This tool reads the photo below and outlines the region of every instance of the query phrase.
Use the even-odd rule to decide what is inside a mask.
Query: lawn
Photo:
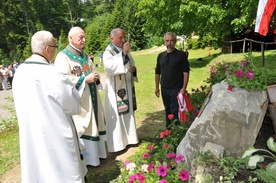
[[[134,59],[138,70],[138,75],[139,83],[136,84],[136,91],[138,108],[136,112],[137,128],[138,134],[141,141],[140,145],[142,146],[144,141],[150,140],[150,137],[157,131],[165,127],[164,120],[164,112],[161,98],[157,98],[154,93],[155,87],[154,76],[154,70],[156,62],[156,58],[159,52],[166,49],[154,49],[146,50],[131,53]],[[244,54],[240,53],[234,54],[221,54],[219,50],[211,50],[211,55],[208,55],[208,50],[206,49],[198,50],[189,50],[189,60],[191,69],[190,76],[190,80],[188,86],[188,91],[191,92],[192,88],[197,88],[207,83],[203,82],[209,77],[209,66],[218,62],[231,61],[240,61],[244,58]],[[15,126],[12,130],[3,132],[0,135],[1,158],[0,165],[1,169],[0,174],[0,178],[14,166],[20,163],[19,161],[18,130]],[[103,168],[103,167],[89,169],[88,177],[95,183],[96,182],[111,180],[120,174],[116,163],[120,163],[113,159],[112,166]],[[265,59],[266,67],[276,68],[276,61],[275,51],[267,51]],[[257,52],[253,54],[256,65],[262,66],[261,59],[261,53]],[[98,67],[98,70],[103,74],[103,67]],[[95,57],[95,64],[99,63],[99,58]],[[96,178],[102,181],[95,181]]]

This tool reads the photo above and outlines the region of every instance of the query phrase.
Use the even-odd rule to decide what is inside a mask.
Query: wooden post
[[[261,45],[262,59],[262,65],[264,66],[265,65],[264,58],[264,43],[262,41]]]
[[[252,52],[252,40],[250,40],[250,52]]]
[[[245,53],[245,49],[246,39],[244,39],[243,46],[243,53]]]

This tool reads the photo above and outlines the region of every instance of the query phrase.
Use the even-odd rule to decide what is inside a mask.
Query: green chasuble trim
[[[46,65],[51,65],[47,63],[43,63],[34,61],[26,61],[22,63],[27,64],[33,64]]]
[[[85,76],[89,75],[92,71],[92,70],[91,66],[90,68],[87,62],[88,58],[88,55],[85,53],[80,54],[79,52],[78,52],[73,48],[69,45],[64,49],[61,51],[66,54],[70,59],[80,64],[83,70]],[[89,87],[92,100],[92,104],[94,109],[94,112],[96,120],[96,124],[98,125],[98,109],[97,92],[97,87],[95,83],[89,83],[88,85]],[[83,81],[84,77],[80,77],[79,81],[77,82],[80,82],[81,78]],[[75,52],[79,53],[77,54],[73,53]],[[82,138],[84,138],[83,135]]]
[[[87,140],[95,141],[99,141],[100,139],[98,135],[98,137],[94,137],[83,135],[80,137]]]
[[[100,130],[99,135],[106,135],[106,131],[101,131]]]
[[[78,90],[82,83],[85,77],[84,76],[80,76],[80,80],[79,78],[78,82],[76,86],[77,91]]]

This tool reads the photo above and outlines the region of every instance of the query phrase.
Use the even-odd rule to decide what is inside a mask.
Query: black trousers
[[[175,120],[176,120],[176,124],[179,124],[178,112],[179,106],[177,98],[177,96],[180,90],[180,88],[176,89],[173,89],[161,88],[161,94],[163,102],[165,108],[166,122],[166,127],[167,127]],[[168,116],[169,114],[173,114],[173,119],[169,119]]]

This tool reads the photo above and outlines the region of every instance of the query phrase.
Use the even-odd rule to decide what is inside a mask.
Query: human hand
[[[123,51],[124,55],[127,55],[128,54],[131,47],[131,46],[130,42],[126,42],[125,44],[124,42]]]
[[[136,71],[136,67],[134,65],[130,64],[130,66],[128,70],[131,74],[132,73]]]
[[[186,90],[183,88],[181,88],[180,93],[182,93],[182,95],[185,95],[186,94]]]
[[[159,98],[160,94],[159,88],[158,87],[155,91],[155,95]]]
[[[92,71],[90,74],[85,77],[86,84],[87,83],[91,83],[96,82],[99,78],[99,76],[97,72],[96,71]]]

